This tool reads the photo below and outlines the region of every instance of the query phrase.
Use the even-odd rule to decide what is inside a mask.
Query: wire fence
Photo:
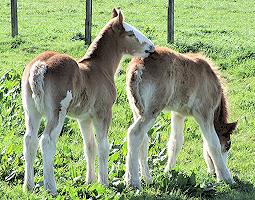
[[[126,1],[128,0],[118,1],[114,0],[110,2],[106,1],[100,1],[96,0],[92,2],[92,0],[70,1],[65,3],[57,2],[52,2],[48,0],[28,2],[29,1],[23,1],[11,0],[11,12],[12,36],[14,37],[18,34],[18,20],[17,16],[19,15],[20,20],[19,23],[22,23],[21,29],[29,25],[34,25],[36,28],[36,25],[44,25],[45,20],[51,25],[50,18],[54,18],[54,14],[56,11],[58,9],[63,12],[63,18],[57,19],[61,21],[65,19],[69,21],[71,17],[79,18],[80,22],[84,24],[85,34],[85,39],[87,43],[91,43],[91,32],[93,28],[97,29],[98,26],[101,26],[101,22],[106,20],[100,19],[106,14],[106,10],[109,11],[114,7],[121,7],[124,11],[126,15],[139,15],[139,20],[137,21],[142,20],[145,25],[149,23],[150,24],[158,20],[163,20],[162,17],[166,21],[166,25],[168,36],[167,35],[168,42],[173,42],[173,36],[174,30],[173,26],[174,6],[174,0],[163,1],[157,0],[150,0],[146,1],[142,0],[136,0]],[[136,19],[132,19],[132,21],[136,21]]]

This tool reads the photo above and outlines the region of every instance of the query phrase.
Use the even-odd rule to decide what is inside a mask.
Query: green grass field
[[[125,170],[125,157],[127,150],[127,146],[125,138],[127,129],[132,122],[132,115],[128,105],[125,89],[125,70],[129,60],[125,59],[122,64],[123,73],[116,78],[118,97],[113,109],[113,119],[109,134],[110,148],[109,168],[110,188],[105,188],[99,184],[85,185],[85,176],[86,168],[83,152],[82,139],[76,122],[71,119],[67,119],[58,142],[55,163],[55,172],[59,194],[55,199],[74,199],[78,198],[105,199],[229,199],[255,199],[255,61],[255,33],[254,18],[255,8],[253,0],[183,0],[175,1],[175,42],[171,45],[166,43],[167,11],[167,1],[155,0],[93,0],[93,22],[92,35],[93,39],[110,17],[112,8],[120,6],[124,12],[126,21],[135,26],[148,36],[156,45],[167,46],[181,52],[202,52],[213,60],[219,68],[226,81],[231,112],[230,121],[238,120],[238,127],[232,137],[232,145],[229,155],[228,165],[237,183],[235,187],[220,183],[216,183],[215,179],[207,174],[206,167],[202,154],[202,142],[200,130],[193,119],[187,118],[185,126],[185,144],[178,158],[176,168],[166,176],[163,172],[164,165],[166,161],[166,144],[170,129],[170,113],[162,113],[149,133],[151,140],[149,152],[149,162],[153,177],[153,184],[149,186],[143,183],[143,191],[136,191],[125,187],[123,174]],[[24,1],[18,1],[19,36],[11,39],[10,12],[10,0],[2,0],[0,8],[0,139],[0,199],[49,199],[53,198],[44,191],[41,154],[39,150],[35,163],[35,180],[37,187],[33,194],[23,194],[22,189],[24,162],[22,154],[25,127],[20,92],[20,79],[24,66],[36,55],[46,50],[52,50],[68,54],[75,58],[79,58],[85,54],[87,47],[79,36],[84,33],[85,0],[76,1],[72,0],[54,1],[46,0]],[[43,130],[44,122],[40,130],[40,134]]]

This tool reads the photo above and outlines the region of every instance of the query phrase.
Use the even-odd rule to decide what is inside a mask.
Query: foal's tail
[[[140,87],[141,80],[142,74],[143,73],[141,69],[140,71],[140,67],[143,66],[142,60],[134,58],[136,59],[132,59],[131,64],[129,64],[129,71],[127,74],[126,80],[127,84],[127,94],[129,102],[130,105],[134,113],[134,109],[136,112],[136,114],[141,115],[144,113],[144,103],[141,97],[141,95],[139,91]]]
[[[37,110],[42,113],[43,112],[44,102],[44,76],[46,72],[47,68],[47,67],[46,63],[40,61],[36,61],[32,66],[30,70],[29,80],[29,84],[31,88],[32,92],[32,97],[34,100]]]
[[[236,128],[237,122],[229,123],[227,121],[228,115],[228,111],[226,99],[222,90],[222,94],[220,103],[214,114],[214,123],[215,129],[218,135],[227,135],[225,136],[232,134],[232,133]]]

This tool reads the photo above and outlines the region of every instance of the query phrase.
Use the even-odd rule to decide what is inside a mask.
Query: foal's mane
[[[99,54],[100,45],[101,47],[104,44],[105,36],[110,31],[112,30],[112,26],[114,22],[113,20],[109,20],[111,21],[107,23],[97,36],[93,41],[87,50],[86,54],[78,61],[80,63],[93,58],[97,57]]]

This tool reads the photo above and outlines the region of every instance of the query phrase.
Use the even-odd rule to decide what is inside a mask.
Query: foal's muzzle
[[[145,50],[145,53],[153,53],[155,51],[155,47],[152,45],[150,45],[148,50]]]

